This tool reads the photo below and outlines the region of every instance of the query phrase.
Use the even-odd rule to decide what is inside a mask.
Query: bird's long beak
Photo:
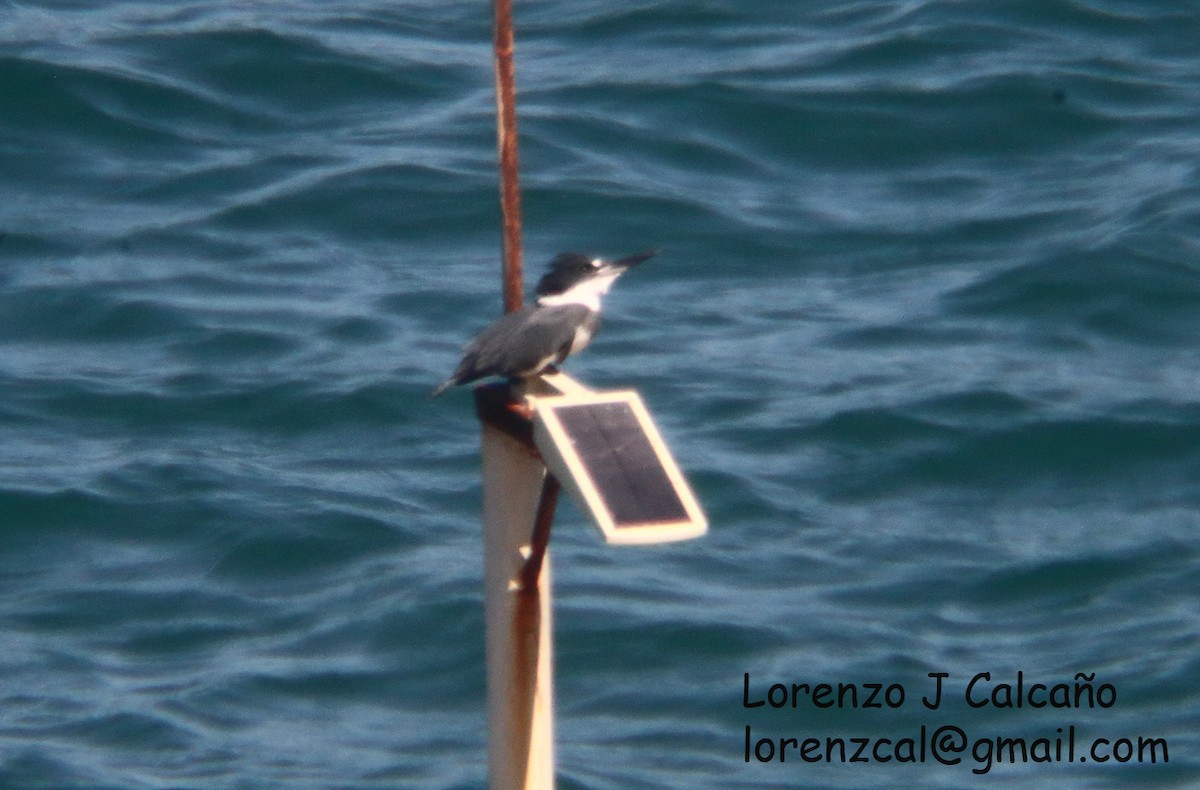
[[[609,266],[620,271],[624,271],[637,265],[657,255],[659,251],[658,249],[652,249],[611,262]]]

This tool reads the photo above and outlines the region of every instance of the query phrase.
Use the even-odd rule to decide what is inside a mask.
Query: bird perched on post
[[[468,345],[454,374],[432,392],[431,397],[436,397],[451,387],[491,376],[521,378],[537,375],[587,346],[599,323],[602,298],[617,278],[634,266],[654,256],[658,251],[652,250],[610,262],[576,253],[561,253],[554,258],[536,288],[536,303],[506,314],[487,328]]]

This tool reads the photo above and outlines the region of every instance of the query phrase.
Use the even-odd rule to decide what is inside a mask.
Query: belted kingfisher
[[[610,262],[577,253],[561,253],[554,258],[536,288],[536,303],[506,314],[483,331],[466,348],[463,357],[453,375],[432,392],[431,397],[436,397],[451,387],[491,376],[518,378],[534,376],[587,346],[599,323],[602,297],[622,273],[657,254],[656,249]]]

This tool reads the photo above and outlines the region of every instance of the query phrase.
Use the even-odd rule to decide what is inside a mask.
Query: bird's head
[[[651,250],[614,261],[591,257],[578,253],[561,253],[552,260],[546,272],[538,282],[536,290],[538,304],[549,305],[576,303],[585,305],[599,311],[599,298],[608,291],[614,281],[623,273],[657,254],[657,250]]]

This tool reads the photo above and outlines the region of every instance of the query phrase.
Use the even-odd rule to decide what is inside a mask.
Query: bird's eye
[[[596,258],[591,260],[591,266],[596,269],[599,269],[603,264],[603,260],[600,258]]]

